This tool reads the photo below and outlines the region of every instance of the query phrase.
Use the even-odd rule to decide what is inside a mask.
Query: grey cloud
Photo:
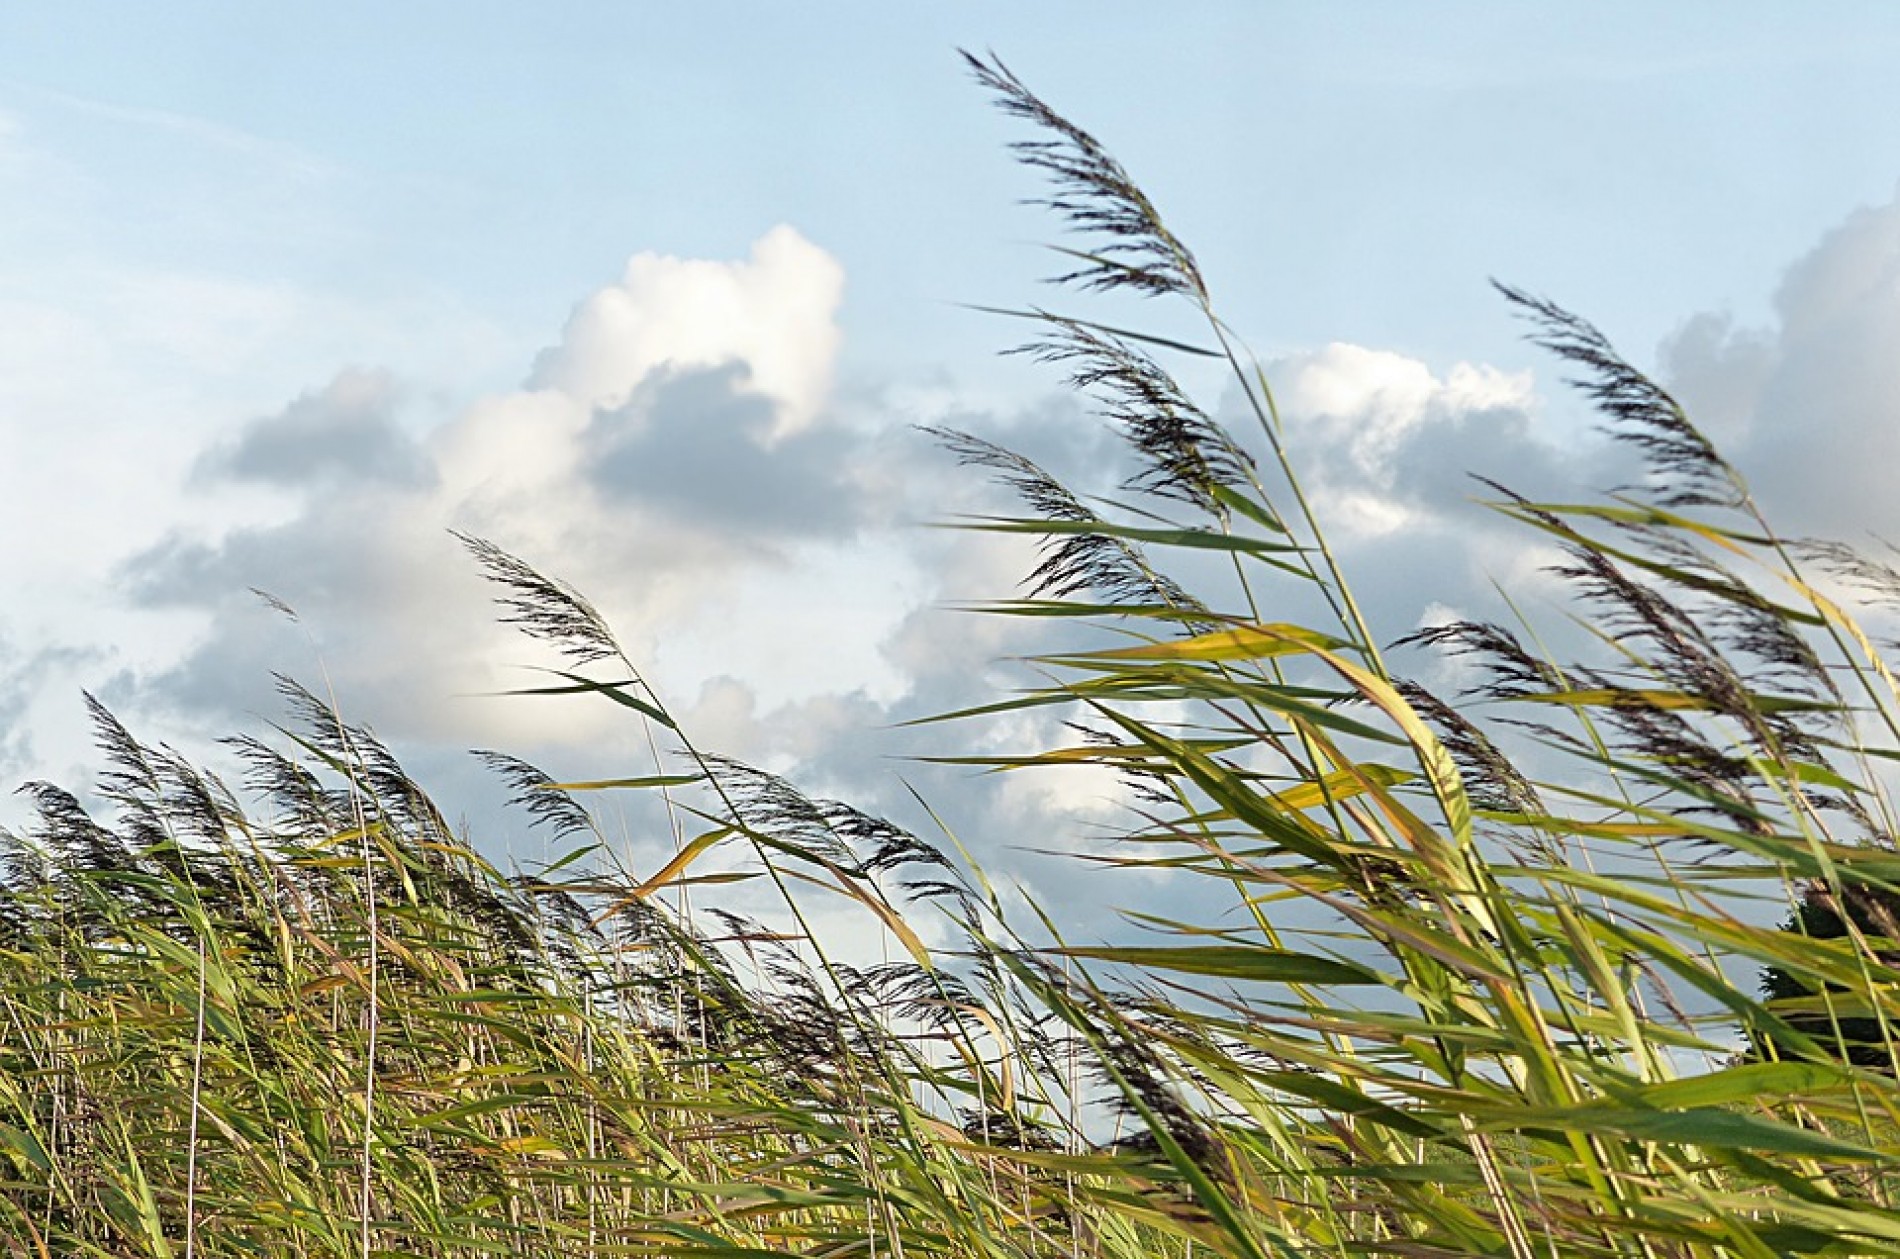
[[[865,453],[850,434],[826,427],[799,431],[768,445],[776,411],[771,400],[741,388],[746,371],[735,365],[723,368],[662,373],[642,384],[624,406],[596,412],[584,438],[587,478],[610,502],[633,502],[710,532],[757,541],[762,535],[837,536],[848,534],[861,518],[861,495],[852,483],[853,464]]]
[[[1748,438],[1757,401],[1777,365],[1778,349],[1774,337],[1762,330],[1737,327],[1731,314],[1704,311],[1688,319],[1666,338],[1658,352],[1658,373],[1678,395],[1689,401],[1694,422],[1722,448],[1738,445]]]
[[[1114,428],[1089,412],[1087,406],[1072,394],[1054,394],[1003,418],[952,417],[944,427],[967,429],[1033,461],[1082,495],[1109,493],[1134,472],[1132,456]],[[936,483],[946,489],[992,485],[993,479],[976,472],[964,472],[945,484],[941,478]],[[949,467],[947,456],[939,455],[944,467]]]
[[[1738,328],[1720,315],[1698,315],[1673,334],[1663,347],[1663,374],[1690,414],[1726,441],[1724,452],[1743,472],[1773,521],[1785,529],[1823,533],[1849,540],[1900,536],[1900,498],[1893,493],[1891,471],[1900,461],[1900,247],[1900,199],[1885,205],[1856,211],[1790,267],[1775,296],[1773,324],[1759,329]]]
[[[361,607],[404,601],[413,579],[388,533],[388,518],[375,497],[366,495],[346,503],[331,499],[284,525],[236,529],[212,544],[175,533],[120,563],[118,583],[135,605],[153,608],[222,607],[235,598],[248,600],[250,590],[262,590],[297,607]]]
[[[1288,417],[1293,458],[1321,522],[1336,518],[1347,495],[1366,495],[1400,508],[1405,523],[1389,531],[1361,537],[1333,528],[1333,544],[1376,635],[1386,641],[1412,631],[1435,604],[1490,618],[1507,615],[1493,583],[1516,583],[1515,596],[1540,583],[1525,561],[1538,537],[1475,501],[1496,496],[1474,476],[1487,477],[1531,498],[1574,501],[1634,480],[1639,470],[1629,451],[1593,433],[1563,439],[1536,409],[1490,401],[1483,392],[1439,389],[1405,423],[1391,426],[1371,459],[1355,444],[1393,398],[1375,391],[1319,425]],[[993,662],[999,657],[1073,648],[1081,627],[1065,622],[1046,624],[1029,637],[1016,625],[1005,634],[987,620],[923,610],[917,613],[887,649],[914,682],[912,717],[968,703],[985,682],[1002,684]],[[971,417],[955,422],[1012,449],[1023,450],[1081,493],[1112,495],[1133,469],[1132,457],[1111,430],[1082,412],[1072,397],[1055,397],[1012,417]],[[1245,607],[1228,564],[1210,553],[1174,550],[1159,557],[1169,572],[1219,607]],[[1256,590],[1272,618],[1326,625],[1330,612],[1313,587],[1270,574]],[[931,492],[956,500],[961,510],[1016,511],[978,472],[937,475]],[[1011,588],[973,589],[974,580],[995,576],[972,567],[965,576],[945,581],[946,598],[959,601],[1006,597]],[[1236,394],[1223,398],[1216,413],[1244,442],[1252,420]],[[1269,458],[1261,457],[1260,472],[1272,500],[1289,512],[1291,501]],[[926,561],[934,570],[947,570],[958,561],[946,549]],[[1185,519],[1190,509],[1168,503],[1169,513]],[[1287,374],[1294,365],[1285,361],[1268,369]]]
[[[1462,516],[1465,502],[1473,496],[1489,498],[1494,493],[1475,478],[1494,480],[1512,491],[1534,499],[1575,496],[1580,489],[1600,489],[1633,470],[1606,441],[1586,438],[1564,450],[1534,426],[1531,416],[1523,409],[1501,407],[1461,410],[1434,407],[1428,418],[1399,435],[1391,448],[1389,491],[1398,501],[1436,516]],[[1336,450],[1320,454],[1335,476],[1348,477]]]
[[[1561,446],[1537,428],[1528,413],[1520,409],[1497,408],[1468,411],[1445,416],[1441,423],[1409,433],[1394,460],[1400,489],[1414,502],[1452,510],[1469,496],[1493,497],[1492,491],[1474,481],[1474,476],[1496,481],[1514,492],[1536,499],[1566,497],[1607,486],[1633,470],[1618,448],[1590,435]]]
[[[883,439],[840,430],[790,434],[768,451],[755,442],[770,405],[739,389],[733,372],[710,371],[670,377],[623,412],[597,416],[582,440],[578,473],[563,473],[533,498],[485,498],[483,482],[426,488],[369,479],[341,479],[285,523],[233,529],[214,539],[174,533],[120,563],[116,584],[134,607],[209,614],[203,639],[170,668],[117,680],[115,700],[213,725],[242,725],[276,709],[270,674],[300,660],[313,665],[308,646],[250,593],[259,589],[291,605],[322,645],[322,666],[345,696],[367,697],[398,735],[428,739],[471,717],[462,696],[485,687],[502,659],[531,660],[536,652],[496,625],[487,589],[444,525],[455,524],[514,547],[525,531],[555,575],[575,581],[607,606],[637,583],[673,608],[684,584],[718,588],[781,535],[847,534],[865,514],[870,494],[844,474],[854,460],[869,460]],[[387,416],[368,387],[338,403],[335,389],[300,400],[208,461],[223,467],[255,467],[258,450],[289,454],[296,444],[253,440],[259,433],[318,441],[325,426],[356,416],[342,431],[374,434]],[[628,645],[639,655],[640,636],[653,628],[634,618]],[[489,710],[474,723],[513,724]],[[555,498],[554,511],[535,516],[544,496]]]
[[[118,583],[134,606],[209,613],[206,636],[172,666],[155,673],[119,679],[114,688],[119,703],[157,707],[217,726],[276,711],[272,673],[328,672],[344,692],[373,699],[389,721],[417,724],[457,687],[448,676],[469,648],[445,623],[465,616],[473,633],[485,627],[487,615],[479,581],[452,537],[412,518],[392,515],[386,498],[366,492],[320,500],[287,524],[235,530],[213,543],[172,535],[121,564]],[[263,591],[297,611],[307,631],[293,628],[252,592]]]
[[[280,717],[281,702],[273,681],[277,674],[300,676],[307,682],[316,674],[306,666],[305,654],[278,617],[259,604],[252,608],[233,607],[222,614],[211,638],[168,667],[151,674],[122,669],[112,674],[96,692],[107,707],[135,722],[157,716],[168,724],[181,723],[213,739],[241,733],[259,733],[258,724]]]
[[[433,485],[437,474],[429,457],[396,423],[399,390],[387,372],[350,370],[342,372],[321,390],[306,393],[275,414],[254,419],[233,437],[203,453],[194,469],[194,480],[226,479],[289,487],[378,483],[417,488]]]
[[[1795,340],[1811,340],[1852,331],[1865,323],[1869,311],[1892,307],[1900,284],[1900,199],[1882,206],[1858,208],[1789,269],[1776,296],[1776,307]]]

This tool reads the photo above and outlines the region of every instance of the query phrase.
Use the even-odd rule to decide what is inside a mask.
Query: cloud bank
[[[982,723],[915,729],[903,724],[991,699],[1034,681],[1016,660],[1072,639],[1075,628],[955,613],[943,605],[1006,596],[1035,564],[1031,543],[915,527],[962,512],[1011,513],[1010,496],[973,472],[947,476],[951,461],[911,428],[919,420],[970,429],[1029,455],[1084,494],[1113,494],[1132,471],[1127,447],[1073,395],[983,414],[958,413],[953,394],[929,410],[895,390],[833,388],[843,274],[835,261],[788,228],[774,229],[736,262],[637,256],[619,279],[584,299],[515,389],[484,397],[433,425],[417,420],[413,390],[380,369],[354,367],[213,439],[190,465],[193,494],[269,496],[269,517],[216,531],[173,531],[120,566],[121,590],[139,608],[198,618],[201,634],[171,665],[120,675],[108,699],[216,735],[275,714],[271,672],[321,673],[344,707],[404,751],[445,799],[494,800],[462,748],[497,746],[578,778],[643,772],[645,735],[612,705],[491,698],[537,680],[514,667],[537,651],[493,619],[479,577],[448,531],[483,535],[579,587],[598,605],[699,745],[790,775],[809,789],[919,821],[909,787],[950,806],[959,837],[1032,896],[1125,904],[1127,891],[1080,892],[1089,880],[1050,853],[1100,850],[1132,816],[1127,785],[1103,773],[980,775],[897,757],[1005,754],[1075,741],[1059,714],[1036,711]],[[1395,638],[1428,617],[1479,605],[1490,577],[1532,584],[1539,559],[1472,503],[1468,469],[1496,473],[1531,492],[1566,487],[1591,464],[1551,443],[1531,376],[1468,363],[1440,371],[1405,355],[1340,342],[1271,363],[1295,459],[1381,634]],[[639,863],[671,840],[636,817],[624,821]],[[290,627],[253,590],[295,607],[302,626]],[[1150,878],[1140,895],[1163,903],[1166,879]],[[484,821],[505,848],[511,828]]]
[[[494,622],[481,581],[449,530],[483,535],[578,586],[599,605],[698,742],[874,809],[914,814],[907,783],[948,808],[961,838],[1033,893],[1126,904],[1128,891],[1083,892],[1074,870],[1035,854],[1108,844],[1131,799],[1112,777],[993,776],[893,759],[911,755],[1008,753],[1073,741],[1052,714],[917,731],[901,724],[989,699],[1034,680],[1013,658],[1048,649],[1069,629],[955,613],[943,605],[1005,596],[1034,564],[1030,544],[915,527],[965,511],[1013,511],[1006,494],[951,465],[911,428],[918,421],[968,428],[1026,453],[1085,493],[1113,493],[1131,472],[1126,448],[1071,395],[968,415],[947,395],[835,382],[843,269],[790,228],[776,228],[734,262],[636,256],[619,278],[584,299],[514,387],[431,421],[414,387],[375,367],[350,368],[215,436],[187,463],[185,493],[239,504],[253,515],[221,528],[176,527],[119,566],[119,591],[136,610],[196,626],[190,643],[157,666],[124,665],[101,689],[128,713],[220,735],[275,715],[272,671],[325,676],[345,708],[415,758],[423,778],[447,799],[496,800],[462,749],[495,745],[575,776],[640,770],[645,737],[609,705],[490,698],[535,680],[517,669],[536,649]],[[1472,362],[1439,367],[1397,352],[1338,342],[1269,363],[1294,461],[1375,629],[1388,641],[1432,620],[1500,614],[1499,585],[1519,602],[1558,597],[1549,550],[1482,508],[1477,472],[1534,497],[1574,498],[1636,476],[1629,454],[1578,427],[1537,375]],[[1875,352],[1900,332],[1900,206],[1860,212],[1788,271],[1771,328],[1740,328],[1716,313],[1688,319],[1661,351],[1662,372],[1771,498],[1816,526],[1900,527],[1900,510],[1878,495],[1881,461],[1900,452],[1895,361]],[[24,651],[1,658],[0,712],[25,711]],[[1253,421],[1230,395],[1217,410],[1244,441]],[[251,592],[264,589],[299,612],[293,627]],[[31,750],[13,739],[0,758],[21,765]],[[629,839],[638,853],[667,842],[659,833]],[[1142,891],[1156,909],[1169,895],[1162,880]],[[515,828],[483,822],[505,848]],[[1442,665],[1410,659],[1433,682]]]

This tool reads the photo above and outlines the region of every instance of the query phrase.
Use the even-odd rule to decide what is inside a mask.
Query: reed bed
[[[1126,439],[1138,467],[1120,504],[1081,497],[1034,463],[971,433],[938,432],[951,454],[1012,488],[1022,513],[963,524],[1042,540],[1027,590],[989,614],[1064,619],[1098,637],[1038,663],[1037,685],[945,719],[1045,708],[1071,723],[1067,744],[978,762],[1001,773],[1083,766],[1120,775],[1135,801],[1107,861],[1194,888],[1192,921],[1138,917],[1125,943],[1070,942],[1052,908],[1023,920],[946,832],[928,838],[697,747],[581,595],[490,543],[468,539],[510,620],[563,655],[547,689],[620,706],[670,753],[626,780],[565,784],[505,755],[490,758],[561,856],[536,870],[502,872],[469,848],[382,744],[289,681],[282,730],[233,742],[236,787],[137,737],[96,704],[107,809],[34,783],[38,822],[0,840],[0,1227],[11,1255],[592,1256],[1751,1256],[1900,1252],[1899,866],[1886,768],[1900,751],[1900,700],[1876,630],[1900,572],[1838,545],[1782,537],[1679,405],[1586,322],[1532,294],[1502,290],[1617,436],[1645,458],[1642,484],[1586,503],[1534,502],[1495,485],[1495,509],[1562,555],[1579,622],[1439,625],[1396,645],[1375,636],[1302,486],[1266,377],[1218,315],[1197,262],[1118,163],[995,61],[969,60],[977,80],[1030,130],[1017,155],[1047,178],[1073,295],[1120,289],[1185,311],[1200,332],[1160,337],[1044,311],[1030,352],[1057,368]],[[617,869],[583,805],[593,791],[659,792],[681,841],[660,871]],[[807,923],[819,903],[849,905],[893,944],[896,963],[848,966]],[[1218,364],[1253,421],[1233,434],[1178,383],[1169,363]],[[767,923],[675,903],[684,886],[704,908],[739,877],[774,887],[784,908]],[[1394,668],[1438,652],[1463,658],[1476,687],[1438,696]]]

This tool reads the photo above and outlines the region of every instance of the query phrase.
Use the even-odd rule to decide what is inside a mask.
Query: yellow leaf
[[[730,827],[722,827],[698,836],[682,847],[662,869],[628,893],[621,901],[622,905],[631,900],[644,899],[665,888],[695,860],[719,841],[732,833]]]
[[[1087,658],[1109,660],[1192,660],[1215,661],[1256,659],[1324,650],[1344,645],[1338,640],[1296,625],[1280,623],[1242,626],[1182,639],[1090,654]]]

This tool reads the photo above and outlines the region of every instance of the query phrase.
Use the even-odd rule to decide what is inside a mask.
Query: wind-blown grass
[[[1894,676],[1852,604],[1900,592],[1900,574],[1838,546],[1783,538],[1683,410],[1587,323],[1539,297],[1503,290],[1619,438],[1646,457],[1645,481],[1590,503],[1531,502],[1497,485],[1495,509],[1558,550],[1590,635],[1573,661],[1532,625],[1444,624],[1399,649],[1374,637],[1300,481],[1266,377],[1219,318],[1197,263],[1107,151],[992,61],[970,65],[1005,110],[1037,128],[1019,152],[1054,181],[1050,206],[1084,235],[1065,251],[1068,284],[1184,304],[1205,328],[1199,347],[1051,313],[1030,352],[1059,367],[1128,441],[1131,509],[1086,501],[1040,467],[973,434],[938,436],[1019,494],[1025,514],[965,523],[1043,539],[1027,593],[992,611],[1097,624],[1103,646],[1040,660],[1042,684],[962,715],[1049,708],[1086,732],[1070,745],[986,761],[1000,772],[1085,765],[1123,776],[1136,803],[1111,861],[1197,885],[1204,912],[1114,945],[1069,942],[1055,917],[1012,924],[1003,898],[959,851],[695,746],[584,597],[488,542],[468,540],[510,620],[564,655],[545,692],[617,703],[675,753],[614,783],[563,783],[498,752],[488,758],[564,854],[541,869],[506,875],[469,850],[383,745],[289,682],[281,737],[234,741],[242,794],[95,710],[111,821],[50,784],[29,786],[40,821],[0,847],[0,1232],[19,1255],[1278,1255],[1738,1256],[1884,1254],[1900,1249],[1900,1052],[1897,1048],[1900,862],[1884,768],[1900,751]],[[616,869],[581,803],[601,789],[661,792],[679,843],[660,871]],[[876,968],[847,966],[808,925],[812,897],[841,898],[902,955]],[[1185,353],[1223,361],[1258,430],[1230,435],[1165,366]],[[785,909],[772,924],[667,907],[672,892],[745,878],[773,885]],[[1468,657],[1478,688],[1436,696],[1394,668],[1422,648]],[[1320,608],[1313,625],[1268,618],[1272,607]]]

